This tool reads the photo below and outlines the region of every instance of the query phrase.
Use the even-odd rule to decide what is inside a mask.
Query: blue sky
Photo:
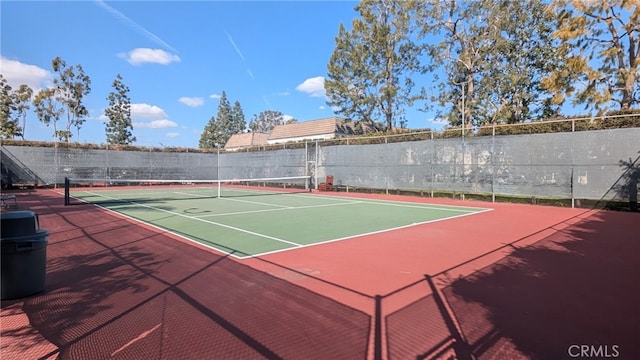
[[[0,5],[1,17],[1,72],[14,88],[25,82],[35,89],[45,88],[51,80],[51,60],[59,55],[70,66],[80,64],[91,79],[91,92],[84,102],[91,112],[78,137],[75,129],[72,140],[84,143],[105,143],[104,126],[104,110],[108,105],[107,97],[117,74],[122,74],[124,82],[130,89],[134,130],[138,145],[197,147],[201,132],[209,119],[217,113],[218,97],[224,90],[230,103],[240,101],[247,122],[256,114],[266,110],[277,110],[300,121],[312,120],[336,115],[326,104],[323,86],[328,61],[334,49],[334,40],[341,22],[348,26],[358,15],[354,9],[357,1],[190,1],[107,1],[43,1],[2,1]],[[50,140],[54,130],[41,124],[33,114],[28,115],[24,137],[30,140]],[[408,112],[409,128],[434,127],[424,112]]]

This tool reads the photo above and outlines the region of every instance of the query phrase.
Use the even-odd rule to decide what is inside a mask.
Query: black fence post
[[[65,177],[64,184],[64,205],[66,206],[70,205],[70,181],[68,177]]]
[[[375,325],[374,330],[374,360],[382,360],[382,319],[381,306],[382,296],[378,295],[375,295],[375,310],[374,321]]]

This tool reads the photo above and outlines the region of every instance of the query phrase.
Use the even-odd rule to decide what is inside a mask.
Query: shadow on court
[[[41,193],[32,206],[39,209],[41,227],[49,231],[46,289],[43,293],[24,299],[3,301],[2,359],[46,358],[67,359],[254,359],[366,358],[368,349],[371,316],[313,292],[219,255],[176,240],[158,232],[97,211],[84,211],[83,207],[59,208],[60,198],[51,193]],[[27,316],[22,322],[14,321],[20,313]]]
[[[483,270],[471,277],[456,280],[443,291],[473,353],[480,359],[500,356],[545,359],[571,358],[587,348],[589,357],[633,359],[640,358],[640,343],[636,340],[640,330],[640,289],[637,285],[640,274],[637,259],[640,248],[638,233],[638,214],[617,213],[602,211],[530,247],[516,250],[511,256]]]
[[[364,312],[272,275],[271,270],[260,271],[171,236],[95,209],[92,205],[63,207],[58,195],[45,191],[26,197],[20,205],[38,212],[42,228],[49,230],[46,291],[30,298],[2,302],[2,359],[264,359],[470,359],[563,359],[585,349],[595,356],[640,359],[640,345],[637,341],[640,319],[637,255],[640,251],[637,214],[629,212],[589,211],[551,227],[557,231],[532,245],[520,247],[518,241],[499,250],[511,249],[510,255],[487,267],[480,257],[375,299],[375,311]],[[462,265],[474,270],[470,276],[450,279]],[[293,276],[306,276],[276,263],[268,264]]]

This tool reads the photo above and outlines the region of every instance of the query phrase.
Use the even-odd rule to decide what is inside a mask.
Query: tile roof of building
[[[349,134],[353,133],[353,129],[350,125],[346,124],[344,119],[337,117],[326,118],[276,126],[269,136],[269,140],[293,138],[318,135],[331,134]]]
[[[232,149],[236,148],[249,147],[259,145],[266,145],[269,134],[256,132],[249,132],[247,133],[235,134],[231,136],[223,148],[228,149]]]

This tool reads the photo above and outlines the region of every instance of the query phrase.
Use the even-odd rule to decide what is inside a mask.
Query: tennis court
[[[292,188],[288,189],[250,185],[234,184],[183,184],[143,186],[122,185],[113,187],[71,188],[70,195],[74,199],[93,204],[173,233],[238,258],[257,256],[402,229],[418,225],[472,215],[492,210],[488,208],[428,204],[397,201],[341,197],[307,192],[302,188]]]

